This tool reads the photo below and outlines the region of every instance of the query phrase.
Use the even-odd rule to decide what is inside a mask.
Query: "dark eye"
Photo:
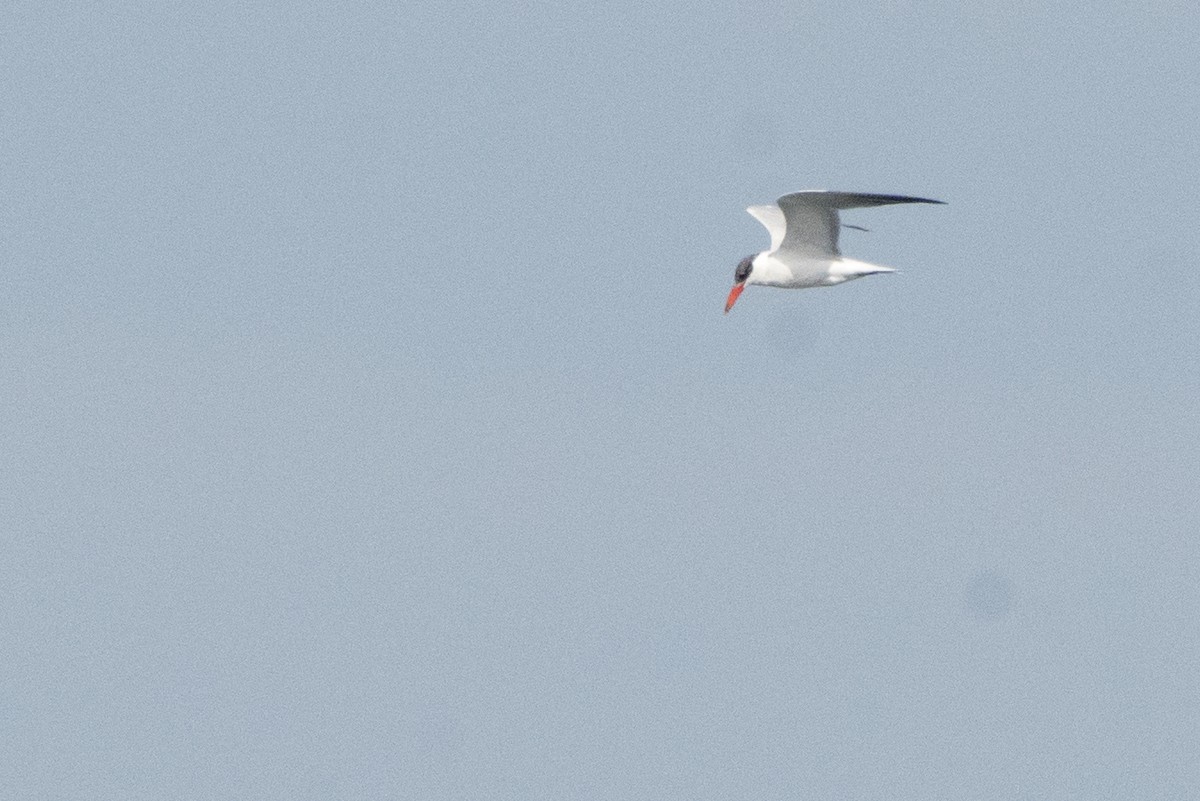
[[[738,265],[735,271],[735,281],[739,283],[745,281],[752,269],[752,257],[746,257]]]

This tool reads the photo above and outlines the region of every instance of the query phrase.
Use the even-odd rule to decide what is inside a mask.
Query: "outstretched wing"
[[[778,199],[777,204],[785,221],[785,235],[777,245],[772,234],[773,249],[785,254],[812,257],[827,257],[841,255],[838,246],[840,220],[837,210],[904,203],[941,203],[941,201],[906,196],[806,190],[785,195]]]
[[[768,229],[770,236],[770,251],[772,252],[778,249],[784,238],[787,225],[784,213],[778,205],[758,205],[749,207],[746,210]]]

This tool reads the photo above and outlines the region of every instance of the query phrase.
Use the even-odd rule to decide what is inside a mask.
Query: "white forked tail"
[[[870,275],[896,272],[895,268],[872,264],[852,259],[841,258],[830,264],[830,278],[837,282],[842,282]]]

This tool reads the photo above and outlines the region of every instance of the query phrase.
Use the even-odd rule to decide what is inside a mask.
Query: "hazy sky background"
[[[1130,4],[901,2],[882,3],[596,4],[408,3],[6,3],[0,11],[0,529],[0,784],[12,798],[783,799],[1012,799],[1185,798],[1200,795],[1200,232],[1200,14],[1191,3]],[[766,247],[768,234],[742,209],[804,187],[915,194],[950,204],[851,211],[843,250],[902,271],[827,290],[750,288],[729,317],[720,313],[738,258]]]

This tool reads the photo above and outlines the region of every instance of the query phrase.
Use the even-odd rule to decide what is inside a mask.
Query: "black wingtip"
[[[881,204],[900,203],[920,203],[946,205],[945,201],[920,197],[900,195],[862,195],[865,197],[873,199]]]

